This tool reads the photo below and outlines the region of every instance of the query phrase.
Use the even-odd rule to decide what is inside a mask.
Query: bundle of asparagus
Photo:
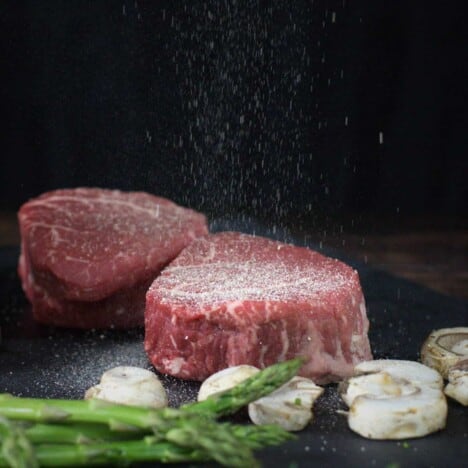
[[[252,451],[266,446],[279,444],[293,437],[276,425],[255,426],[216,421],[221,417],[234,413],[247,404],[268,394],[288,381],[296,374],[302,362],[299,358],[268,367],[230,390],[214,395],[203,401],[184,405],[177,409],[167,408],[150,410],[143,408],[112,404],[98,400],[67,400],[20,398],[9,395],[0,395],[0,466],[20,467],[97,465],[155,461],[164,463],[177,462],[200,462],[213,460],[226,466],[258,466]]]

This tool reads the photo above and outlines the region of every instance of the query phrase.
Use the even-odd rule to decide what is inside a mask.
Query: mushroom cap
[[[243,381],[252,376],[260,370],[252,365],[239,365],[226,368],[208,377],[201,385],[198,393],[197,400],[200,401],[204,400],[209,397],[209,396],[232,388]]]
[[[373,439],[403,439],[423,436],[444,428],[446,423],[447,407],[446,399],[441,391],[431,388],[422,389],[418,388],[414,392],[402,396],[384,397],[373,394],[359,395],[353,402],[350,408],[348,419],[349,426],[352,430],[365,437]]]
[[[318,386],[310,379],[296,376],[281,387],[270,394],[248,405],[248,411],[250,419],[257,425],[270,424],[276,424],[288,431],[298,431],[303,429],[311,420],[313,416],[312,409],[313,404],[318,397],[324,392],[323,388]]]
[[[443,380],[437,371],[423,364],[414,361],[391,359],[379,359],[381,360],[364,361],[356,365],[354,369],[354,375],[360,375],[381,372],[385,372],[395,377],[406,380],[413,383],[434,386],[440,389],[443,385]]]
[[[160,408],[168,405],[167,395],[165,390],[157,376],[152,372],[148,370],[131,366],[118,366],[103,373],[99,384],[88,389],[85,394],[85,399],[94,398],[111,402],[133,406],[141,406],[155,408]]]

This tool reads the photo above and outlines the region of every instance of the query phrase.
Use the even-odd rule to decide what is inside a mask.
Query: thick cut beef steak
[[[159,371],[187,379],[202,380],[225,367],[246,364],[262,367],[297,356],[302,356],[307,360],[300,372],[320,383],[335,381],[351,374],[355,363],[371,358],[368,336],[368,322],[364,300],[357,272],[340,261],[326,257],[312,250],[240,233],[226,232],[199,238],[182,251],[178,257],[166,267],[147,292],[145,316],[145,348],[152,363]]]
[[[32,304],[34,317],[41,322],[58,326],[85,328],[117,327],[121,328],[144,325],[145,294],[148,287],[163,267],[197,236],[205,235],[208,231],[204,215],[179,206],[168,200],[145,193],[91,188],[78,188],[51,191],[27,202],[20,209],[18,213],[21,237],[21,252],[18,269],[24,291]]]

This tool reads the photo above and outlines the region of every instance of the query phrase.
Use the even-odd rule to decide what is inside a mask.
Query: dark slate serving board
[[[0,252],[0,324],[2,335],[0,350],[0,392],[7,392],[20,396],[70,398],[81,398],[88,387],[97,382],[103,370],[122,364],[151,368],[142,347],[143,331],[80,331],[56,329],[39,325],[32,320],[30,307],[22,291],[16,272],[18,249],[4,247]],[[343,408],[334,385],[330,385],[316,405],[314,423],[298,434],[298,439],[280,447],[265,449],[257,454],[263,465],[293,468],[310,466],[325,467],[345,466],[350,467],[451,467],[468,465],[468,409],[450,400],[447,426],[445,430],[424,438],[405,441],[369,441],[349,431],[344,417],[335,412]],[[353,264],[359,271],[366,299],[371,326],[370,335],[372,348],[376,358],[396,358],[418,360],[420,345],[431,330],[444,327],[468,325],[468,304],[464,301],[451,298],[360,264]],[[164,376],[162,380],[168,392],[172,406],[195,398],[198,384]],[[244,232],[254,232],[301,244],[307,243],[290,235],[286,230],[268,229],[251,222],[247,223],[249,228]],[[238,224],[220,220],[212,223],[212,229],[241,229]],[[337,252],[325,251],[330,254],[346,261],[346,257]]]

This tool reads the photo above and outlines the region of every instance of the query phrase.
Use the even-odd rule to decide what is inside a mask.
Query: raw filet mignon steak
[[[335,381],[352,374],[353,366],[363,360],[371,359],[365,303],[357,272],[340,261],[324,256],[312,250],[235,232],[225,232],[199,238],[182,251],[176,259],[168,265],[151,286],[146,295],[145,324],[145,349],[154,366],[161,372],[187,379],[202,380],[225,367],[246,364],[262,367],[298,356],[304,357],[306,361],[300,373],[320,383]]]
[[[78,188],[51,191],[27,202],[20,209],[18,213],[21,237],[21,252],[18,269],[24,291],[32,304],[34,319],[44,323],[58,326],[82,328],[97,328],[110,327],[123,328],[144,325],[145,294],[149,286],[161,269],[195,238],[208,232],[204,215],[179,206],[168,200],[144,193],[91,188]]]

